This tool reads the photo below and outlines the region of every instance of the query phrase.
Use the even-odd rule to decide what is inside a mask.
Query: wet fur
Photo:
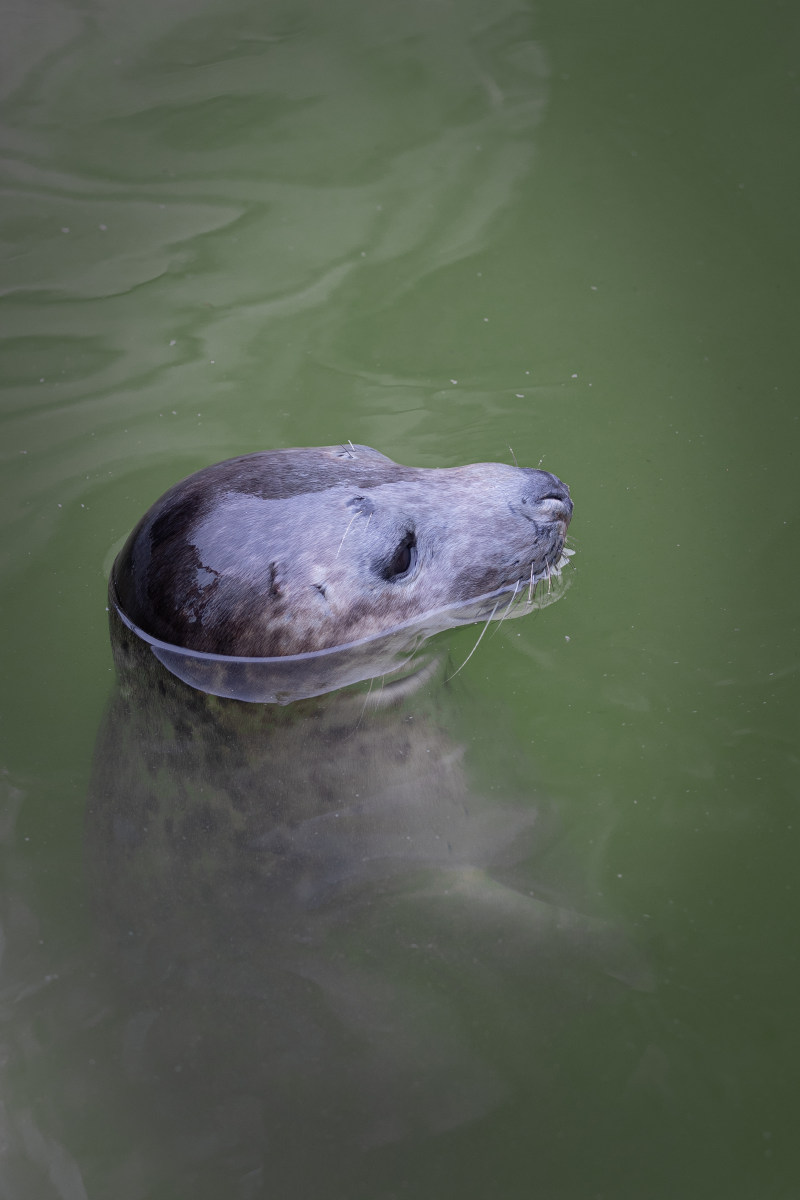
[[[335,646],[376,635],[436,609],[528,581],[549,571],[559,560],[573,506],[566,486],[552,474],[500,464],[476,464],[444,470],[402,467],[368,447],[350,446],[263,452],[223,462],[196,473],[164,494],[137,525],[113,568],[113,582],[122,610],[145,632],[179,647],[219,654],[264,657],[291,655]]]

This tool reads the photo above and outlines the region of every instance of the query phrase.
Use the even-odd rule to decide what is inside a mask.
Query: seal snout
[[[573,506],[568,487],[557,477],[547,472],[534,469],[523,469],[525,477],[519,512],[528,519],[535,522],[560,522],[566,531],[572,516]]]

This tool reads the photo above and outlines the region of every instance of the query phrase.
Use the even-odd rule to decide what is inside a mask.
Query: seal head
[[[419,469],[399,465],[367,446],[346,446],[267,451],[231,459],[199,471],[172,488],[153,505],[132,532],[112,569],[111,590],[124,616],[148,635],[190,651],[263,658],[323,650],[379,635],[431,612],[506,588],[523,588],[559,566],[573,506],[566,485],[549,472],[490,463],[443,469]]]

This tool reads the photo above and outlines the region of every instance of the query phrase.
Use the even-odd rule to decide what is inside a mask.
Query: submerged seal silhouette
[[[237,457],[200,470],[166,492],[139,521],[114,564],[110,583],[113,602],[125,621],[148,637],[193,652],[269,659],[325,650],[383,634],[438,610],[503,590],[530,588],[562,565],[564,542],[573,507],[567,486],[549,472],[489,462],[439,470],[401,466],[368,446],[342,446],[274,450]]]

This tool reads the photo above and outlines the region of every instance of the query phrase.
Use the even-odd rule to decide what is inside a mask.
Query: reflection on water
[[[158,661],[183,682],[208,694],[250,702],[283,704],[320,695],[357,683],[387,676],[396,680],[398,673],[411,668],[414,655],[427,639],[443,630],[464,624],[500,622],[538,611],[559,600],[571,581],[560,573],[574,552],[566,549],[553,569],[531,577],[529,585],[508,587],[464,603],[452,604],[409,621],[381,635],[328,649],[274,658],[246,658],[187,650],[161,641],[138,628],[120,608],[112,579],[108,588],[113,627],[117,619],[145,643]]]

